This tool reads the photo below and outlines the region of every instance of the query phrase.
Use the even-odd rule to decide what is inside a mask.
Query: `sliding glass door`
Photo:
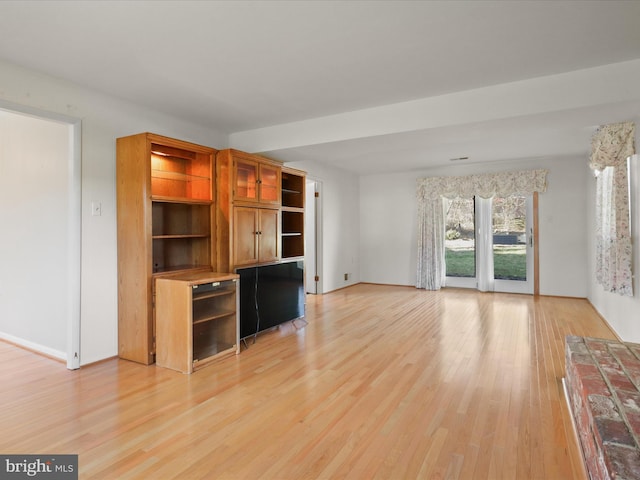
[[[506,197],[495,197],[491,199],[474,198],[445,200],[445,248],[446,286],[477,288],[483,291],[494,291],[520,293],[533,293],[533,202],[531,196],[514,195]]]

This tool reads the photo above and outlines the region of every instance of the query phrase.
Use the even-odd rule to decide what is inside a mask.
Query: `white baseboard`
[[[0,339],[1,339],[14,344],[44,355],[66,362],[67,360],[67,356],[66,352],[61,351],[48,347],[2,332],[0,332]]]

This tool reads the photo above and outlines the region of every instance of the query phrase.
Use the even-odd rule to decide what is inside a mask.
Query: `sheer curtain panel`
[[[492,198],[487,198],[477,197],[476,220],[476,250],[480,246],[484,247],[483,254],[476,255],[476,268],[477,288],[479,291],[486,292],[494,291],[495,287],[493,246],[492,241],[493,234],[492,209]],[[482,237],[481,241],[478,237]]]
[[[596,280],[607,291],[633,297],[632,276],[632,251],[630,225],[629,196],[629,187],[627,159],[635,153],[635,125],[632,121],[601,126],[593,135],[590,166],[596,173]]]
[[[418,247],[417,280],[416,287],[431,290],[439,290],[443,285],[446,272],[444,254],[444,212],[442,196],[432,198],[423,198],[418,203]]]

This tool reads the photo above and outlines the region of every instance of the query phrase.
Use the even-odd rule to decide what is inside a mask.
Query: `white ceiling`
[[[230,134],[255,130],[388,105],[640,59],[640,1],[247,1],[53,1],[0,1],[0,58]],[[640,101],[632,92],[627,102],[519,115],[384,134],[362,134],[358,138],[277,148],[267,152],[284,160],[312,160],[331,164],[359,173],[384,172],[426,168],[459,156],[470,156],[469,162],[584,153],[588,150],[588,138],[595,125],[638,116]]]

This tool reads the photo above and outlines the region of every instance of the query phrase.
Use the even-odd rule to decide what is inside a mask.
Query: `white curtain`
[[[495,195],[503,196],[518,195],[528,196],[536,192],[546,192],[546,170],[531,170],[466,176],[432,177],[418,179],[417,195],[418,207],[418,254],[416,287],[431,290],[438,290],[443,286],[446,273],[444,258],[444,212],[442,198],[471,197],[476,196],[485,199],[490,199]],[[482,288],[493,290],[491,283],[483,284]],[[483,231],[491,232],[490,219],[489,217],[489,227],[484,227]],[[488,264],[483,268],[489,268]]]
[[[589,165],[596,173],[597,178],[596,197],[596,280],[606,291],[613,292],[626,296],[633,296],[632,279],[632,250],[630,226],[629,193],[627,158],[635,153],[635,125],[632,121],[601,126],[592,137],[592,151]]]
[[[438,290],[443,286],[446,273],[444,255],[444,210],[442,197],[437,197],[428,200],[420,201],[418,205],[418,243],[417,288],[423,288],[429,290]]]
[[[476,269],[476,277],[478,281],[478,290],[483,292],[494,291],[495,287],[494,270],[493,241],[492,239],[493,235],[492,206],[493,200],[489,198],[476,197],[476,235],[477,239],[476,244],[476,248],[484,248],[484,254],[475,256],[477,260]]]

